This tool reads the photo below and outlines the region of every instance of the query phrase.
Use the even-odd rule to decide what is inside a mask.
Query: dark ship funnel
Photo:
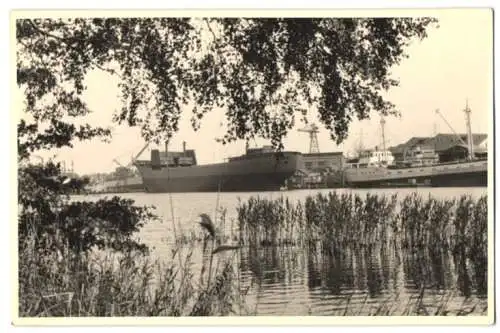
[[[158,149],[155,149],[151,150],[151,165],[152,169],[156,169],[156,170],[161,168],[161,166],[160,153]]]

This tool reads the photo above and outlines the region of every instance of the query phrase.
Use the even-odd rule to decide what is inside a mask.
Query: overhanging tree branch
[[[197,107],[193,111],[197,119],[216,107],[225,109],[227,124],[247,124],[228,129],[225,137],[229,139],[257,136],[269,138],[274,142],[280,142],[287,133],[276,120],[289,124],[293,123],[294,115],[289,105],[294,105],[300,100],[306,101],[321,111],[321,119],[330,130],[331,138],[341,142],[345,138],[352,116],[368,117],[371,111],[383,114],[396,113],[392,105],[382,97],[382,92],[397,84],[389,75],[389,69],[399,63],[405,56],[404,50],[410,40],[425,37],[427,28],[437,21],[431,18],[379,18],[375,19],[341,18],[255,18],[250,21],[240,18],[164,19],[144,18],[114,18],[94,20],[79,19],[64,25],[64,36],[58,36],[39,28],[34,22],[28,20],[32,33],[27,29],[17,38],[21,44],[27,38],[50,38],[52,42],[49,48],[33,48],[29,50],[35,57],[51,59],[49,63],[64,64],[63,75],[76,81],[75,88],[82,90],[81,83],[88,70],[97,69],[116,75],[117,71],[102,65],[106,63],[117,63],[123,73],[119,75],[125,108],[117,119],[127,119],[129,124],[140,125],[144,137],[170,137],[177,129],[182,104],[194,101]],[[215,51],[217,60],[203,49],[202,33],[193,34],[195,20],[201,20],[202,28],[214,38],[209,53]],[[293,94],[285,94],[276,101],[268,98],[287,84],[294,73],[298,75]],[[265,117],[270,102],[280,111],[280,118]],[[216,35],[212,22],[216,22],[221,29]],[[143,78],[134,77],[141,71],[146,72]],[[265,120],[269,126],[258,125]],[[157,115],[148,116],[152,109]],[[50,21],[44,26],[51,27]],[[57,22],[51,26],[57,28]]]

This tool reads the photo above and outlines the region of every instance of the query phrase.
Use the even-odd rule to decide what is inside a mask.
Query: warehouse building
[[[410,161],[416,156],[426,164],[431,164],[437,162],[446,162],[466,159],[468,155],[468,146],[463,144],[467,142],[467,134],[445,134],[441,133],[433,137],[414,137],[410,139],[405,143],[389,148],[394,157],[396,164],[402,163],[406,161]],[[476,158],[487,158],[487,134],[473,134],[472,138],[474,149],[474,154]]]
[[[302,154],[303,167],[301,168],[309,172],[313,172],[336,171],[342,169],[345,163],[345,159],[342,152],[329,152],[325,153],[316,153]]]

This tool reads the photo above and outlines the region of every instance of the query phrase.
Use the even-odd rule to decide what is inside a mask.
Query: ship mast
[[[433,140],[432,140],[434,152],[435,154],[436,149],[436,145],[437,129],[437,124],[436,120],[434,120],[433,127]]]
[[[467,130],[468,144],[469,160],[471,160],[474,158],[474,154],[473,141],[471,127],[470,115],[471,111],[468,104],[468,100],[466,100],[466,107],[464,111],[466,115],[466,124]]]
[[[361,126],[360,130],[359,137],[357,144],[357,145],[355,148],[356,151],[355,152],[357,155],[357,157],[360,157],[364,149],[363,140],[363,129]]]
[[[383,151],[384,153],[386,149],[385,132],[385,125],[386,121],[385,120],[382,116],[380,122],[381,126],[382,142]]]

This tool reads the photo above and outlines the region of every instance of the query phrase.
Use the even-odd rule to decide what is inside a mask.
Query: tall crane
[[[113,160],[114,163],[121,167],[126,167],[124,166],[123,166],[115,157]]]
[[[129,170],[135,162],[137,159],[144,151],[149,145],[149,142],[144,145],[144,147],[133,157],[132,157],[130,162],[126,165],[121,164],[115,157],[113,160],[113,162],[117,164],[120,167]],[[123,177],[122,182],[123,180],[123,185],[126,185],[127,181],[127,177],[126,175],[122,175]]]
[[[385,131],[385,127],[386,121],[384,117],[381,117],[380,122],[381,126],[382,142],[382,147],[384,153],[386,150],[386,144]]]
[[[130,162],[125,166],[120,163],[116,158],[112,161],[116,163],[116,164],[122,167],[129,168],[134,164],[137,159],[144,151],[149,145],[149,143],[146,143],[142,149],[134,156],[132,157]]]
[[[309,153],[319,153],[319,145],[317,135],[319,133],[319,129],[314,123],[307,127],[299,129],[297,130],[300,132],[304,132],[309,133],[310,142],[309,149]]]

